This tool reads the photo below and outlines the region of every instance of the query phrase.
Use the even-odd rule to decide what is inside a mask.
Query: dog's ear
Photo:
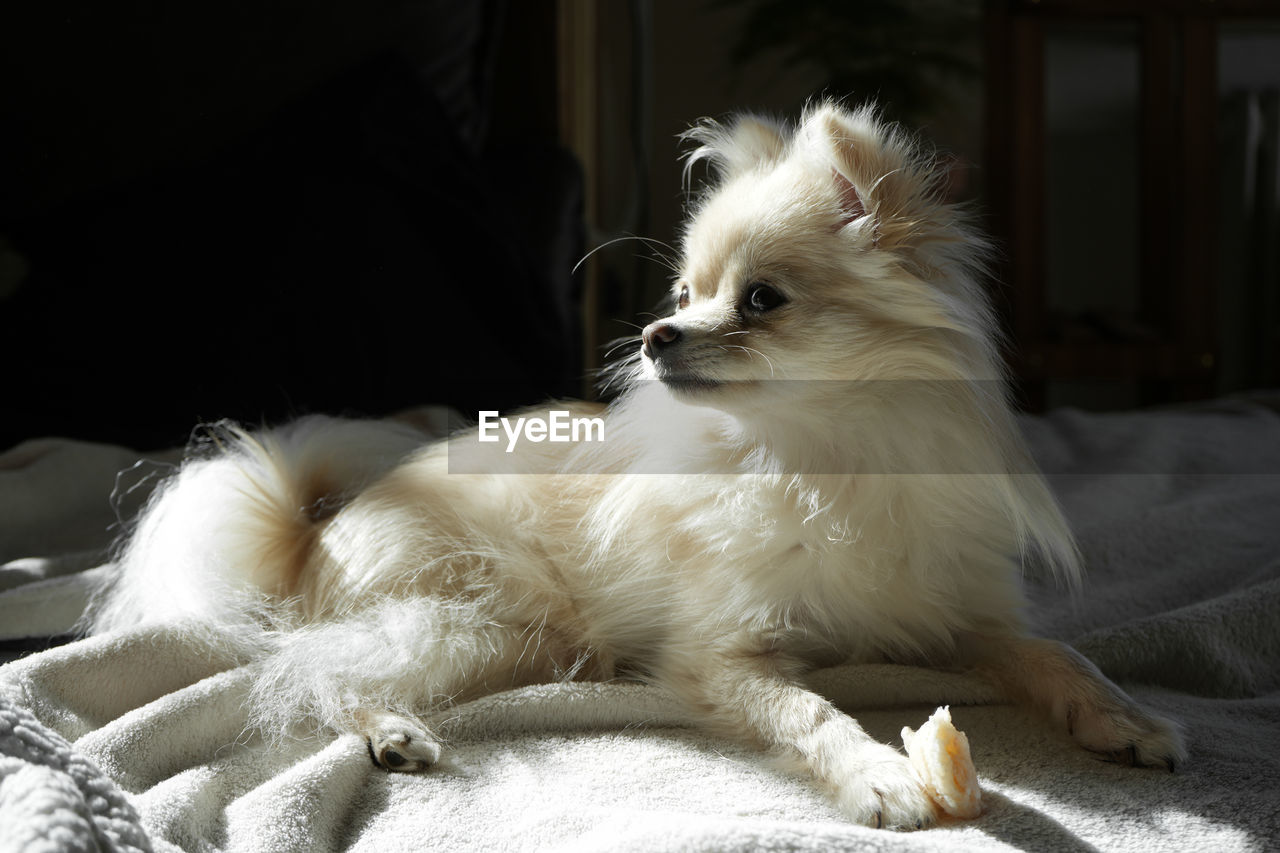
[[[725,123],[706,118],[681,135],[682,140],[697,143],[697,147],[686,153],[684,169],[686,185],[694,163],[707,160],[720,178],[728,178],[745,172],[770,166],[782,159],[786,153],[789,134],[785,125],[769,117],[751,114],[742,114]]]
[[[867,214],[867,209],[855,184],[838,169],[833,167],[832,175],[840,195],[841,203],[841,217],[837,228],[842,228],[854,221],[863,217]]]
[[[906,200],[904,192],[908,179],[903,170],[909,159],[905,154],[902,141],[876,119],[873,108],[868,107],[850,112],[831,104],[822,104],[807,115],[801,129],[802,136],[815,155],[826,160],[841,201],[840,228],[871,214],[878,240],[882,221],[901,213]]]

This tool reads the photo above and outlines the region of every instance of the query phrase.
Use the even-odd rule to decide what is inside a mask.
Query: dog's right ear
[[[707,160],[717,175],[722,179],[776,164],[786,154],[789,132],[782,123],[766,116],[750,114],[734,116],[727,124],[711,119],[704,119],[680,135],[681,139],[699,145],[685,155],[684,178],[687,187],[693,165],[700,161]]]

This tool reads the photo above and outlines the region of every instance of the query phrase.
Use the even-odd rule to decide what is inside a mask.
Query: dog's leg
[[[840,808],[850,819],[869,826],[904,829],[920,828],[933,822],[935,809],[903,754],[869,737],[856,721],[795,681],[801,668],[781,655],[747,649],[731,649],[684,655],[660,669],[659,680],[678,695],[713,728],[733,737],[749,739],[798,764],[830,791]]]
[[[537,655],[527,653],[532,640],[527,632],[495,624],[443,636],[431,647],[423,650],[419,671],[399,671],[387,677],[407,686],[408,705],[427,708],[471,694],[479,684],[484,692],[529,681],[544,679],[550,674],[539,669],[540,660]],[[421,772],[437,762],[442,752],[441,743],[420,719],[373,704],[355,709],[353,716],[357,730],[365,736],[371,757],[378,766],[392,772]]]
[[[537,639],[529,632],[493,623],[443,636],[433,647],[423,650],[421,672],[401,671],[387,677],[413,685],[412,704],[422,707],[438,706],[443,698],[451,700],[471,694],[478,687],[482,692],[531,681],[549,680],[552,676],[550,660],[530,649]],[[442,749],[440,742],[421,720],[404,714],[372,707],[361,707],[354,712],[355,725],[366,738],[371,757],[378,766],[393,772],[420,772],[439,760]]]
[[[372,760],[387,771],[421,772],[441,758],[441,742],[416,715],[474,695],[552,677],[549,654],[538,629],[502,623],[488,608],[472,601],[423,598],[379,601],[376,607],[352,613],[346,619],[309,625],[280,635],[278,648],[257,664],[261,667],[250,700],[255,727],[269,733],[290,731],[301,720],[314,720],[320,727],[357,733],[366,739]]]
[[[964,662],[974,666],[978,673],[1001,686],[1013,698],[1040,710],[1065,729],[1083,747],[1129,765],[1165,767],[1171,771],[1186,759],[1186,751],[1179,727],[1173,722],[1143,709],[1081,654],[1061,642],[1029,637],[972,635],[964,638],[960,648]]]

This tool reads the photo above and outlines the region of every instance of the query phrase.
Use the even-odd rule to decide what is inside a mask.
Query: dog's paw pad
[[[370,757],[377,766],[392,772],[421,772],[439,761],[441,754],[441,746],[427,730],[402,718],[388,716],[381,719],[378,725],[366,733],[366,741]]]
[[[369,752],[375,764],[386,770],[396,772],[419,772],[425,770],[439,760],[441,752],[439,744],[427,738],[408,735],[397,736],[393,734],[384,739],[372,737],[367,738]]]

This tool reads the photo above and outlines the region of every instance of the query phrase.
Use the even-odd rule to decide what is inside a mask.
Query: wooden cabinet
[[[993,0],[987,5],[987,131],[985,175],[992,226],[1002,248],[1003,303],[1012,335],[1011,363],[1029,408],[1069,403],[1105,408],[1202,398],[1220,391],[1219,211],[1221,206],[1219,52],[1221,28],[1229,22],[1275,20],[1280,4],[1257,0]]]

